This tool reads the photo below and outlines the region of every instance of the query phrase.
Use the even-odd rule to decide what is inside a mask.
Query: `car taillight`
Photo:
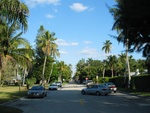
[[[116,88],[116,86],[111,86],[111,88]]]

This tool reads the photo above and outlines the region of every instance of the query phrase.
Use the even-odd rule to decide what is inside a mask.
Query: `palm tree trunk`
[[[113,67],[111,70],[112,74],[112,79],[114,76],[113,71]]]
[[[23,71],[24,71],[23,75],[23,79],[22,86],[24,86],[26,73],[26,69],[24,67]]]
[[[1,72],[2,70],[0,68],[0,88],[2,85],[1,86],[2,81],[2,77]]]
[[[103,79],[105,75],[105,67],[103,70]]]
[[[53,62],[52,65],[49,76],[48,81],[49,84],[50,79],[53,69]]]
[[[47,58],[47,55],[45,55],[45,58],[43,66],[42,79],[42,84],[44,84],[45,79],[44,75],[45,71],[45,67]]]
[[[2,70],[2,55],[0,55],[0,86],[1,88],[2,78],[2,72],[1,74]]]

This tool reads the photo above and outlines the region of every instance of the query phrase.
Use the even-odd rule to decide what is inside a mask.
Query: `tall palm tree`
[[[3,34],[0,35],[1,36],[0,41],[0,85],[1,83],[1,76],[2,78],[1,70],[3,66],[3,63],[7,60],[5,60],[6,58],[9,59],[17,64],[22,65],[23,63],[30,64],[30,59],[33,54],[33,50],[30,47],[30,45],[28,41],[21,37],[22,33],[21,31],[20,33],[16,35],[16,31],[19,30],[20,27],[18,26],[17,22],[13,22],[12,24],[5,23],[5,29],[3,29]]]
[[[113,44],[109,41],[111,40],[105,40],[107,41],[103,43],[104,47],[103,45],[102,50],[104,50],[106,54],[110,53],[112,48],[111,44],[112,45]]]
[[[56,43],[55,43],[52,48],[51,55],[50,55],[52,58],[51,68],[48,79],[48,83],[49,83],[51,75],[52,75],[53,67],[53,65],[56,59],[56,57],[59,57],[60,55],[58,48],[57,50],[58,47]]]
[[[25,31],[27,30],[27,18],[29,13],[29,9],[28,8],[24,3],[20,2],[20,0],[0,0],[0,26],[1,24],[0,28],[2,28],[3,22],[3,21],[5,18],[8,23],[13,23],[15,21],[18,23],[21,28]]]
[[[107,57],[107,54],[111,52],[112,46],[111,47],[112,43],[111,44],[110,40],[105,40],[107,41],[103,43],[104,47],[103,45],[102,50],[104,50]],[[104,62],[103,74],[103,78],[105,73],[106,60],[102,61]]]
[[[55,36],[55,33],[50,33],[49,31],[45,31],[45,33],[43,28],[41,31],[41,34],[39,34],[37,39],[38,41],[38,46],[37,44],[38,48],[41,48],[45,56],[44,61],[42,75],[42,82],[44,83],[45,78],[44,75],[45,71],[45,67],[48,55],[49,56],[54,55],[52,51],[56,50],[57,46],[57,45],[54,41],[58,38],[53,37]],[[42,27],[41,25],[40,29]]]

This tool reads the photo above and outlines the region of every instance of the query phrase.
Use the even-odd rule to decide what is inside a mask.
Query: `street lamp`
[[[128,56],[128,45],[129,39],[127,39],[126,42],[126,67],[128,71],[128,88],[130,88],[131,75],[130,74],[130,68]]]

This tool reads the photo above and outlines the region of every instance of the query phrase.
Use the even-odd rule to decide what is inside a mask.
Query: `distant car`
[[[99,84],[94,84],[96,85],[91,85],[88,87],[81,90],[81,94],[86,95],[84,94],[89,94],[102,95],[107,95],[112,92],[111,91],[107,86],[106,86]]]
[[[58,87],[62,87],[62,82],[54,82],[53,84],[57,85]]]
[[[116,93],[117,89],[116,85],[114,83],[110,82],[105,82],[107,83],[103,83],[103,85],[108,86],[112,92]]]
[[[42,97],[42,98],[46,96],[47,96],[47,92],[43,86],[34,86],[29,90],[28,90],[27,94],[28,98],[37,97]]]
[[[82,83],[86,85],[90,85],[94,83],[93,82],[92,80],[84,80]]]
[[[93,83],[93,81],[91,80],[87,80],[86,85],[92,85]]]
[[[58,85],[54,84],[51,84],[48,89],[51,90],[58,90]]]
[[[82,80],[84,81],[81,83],[86,84],[86,80]]]

